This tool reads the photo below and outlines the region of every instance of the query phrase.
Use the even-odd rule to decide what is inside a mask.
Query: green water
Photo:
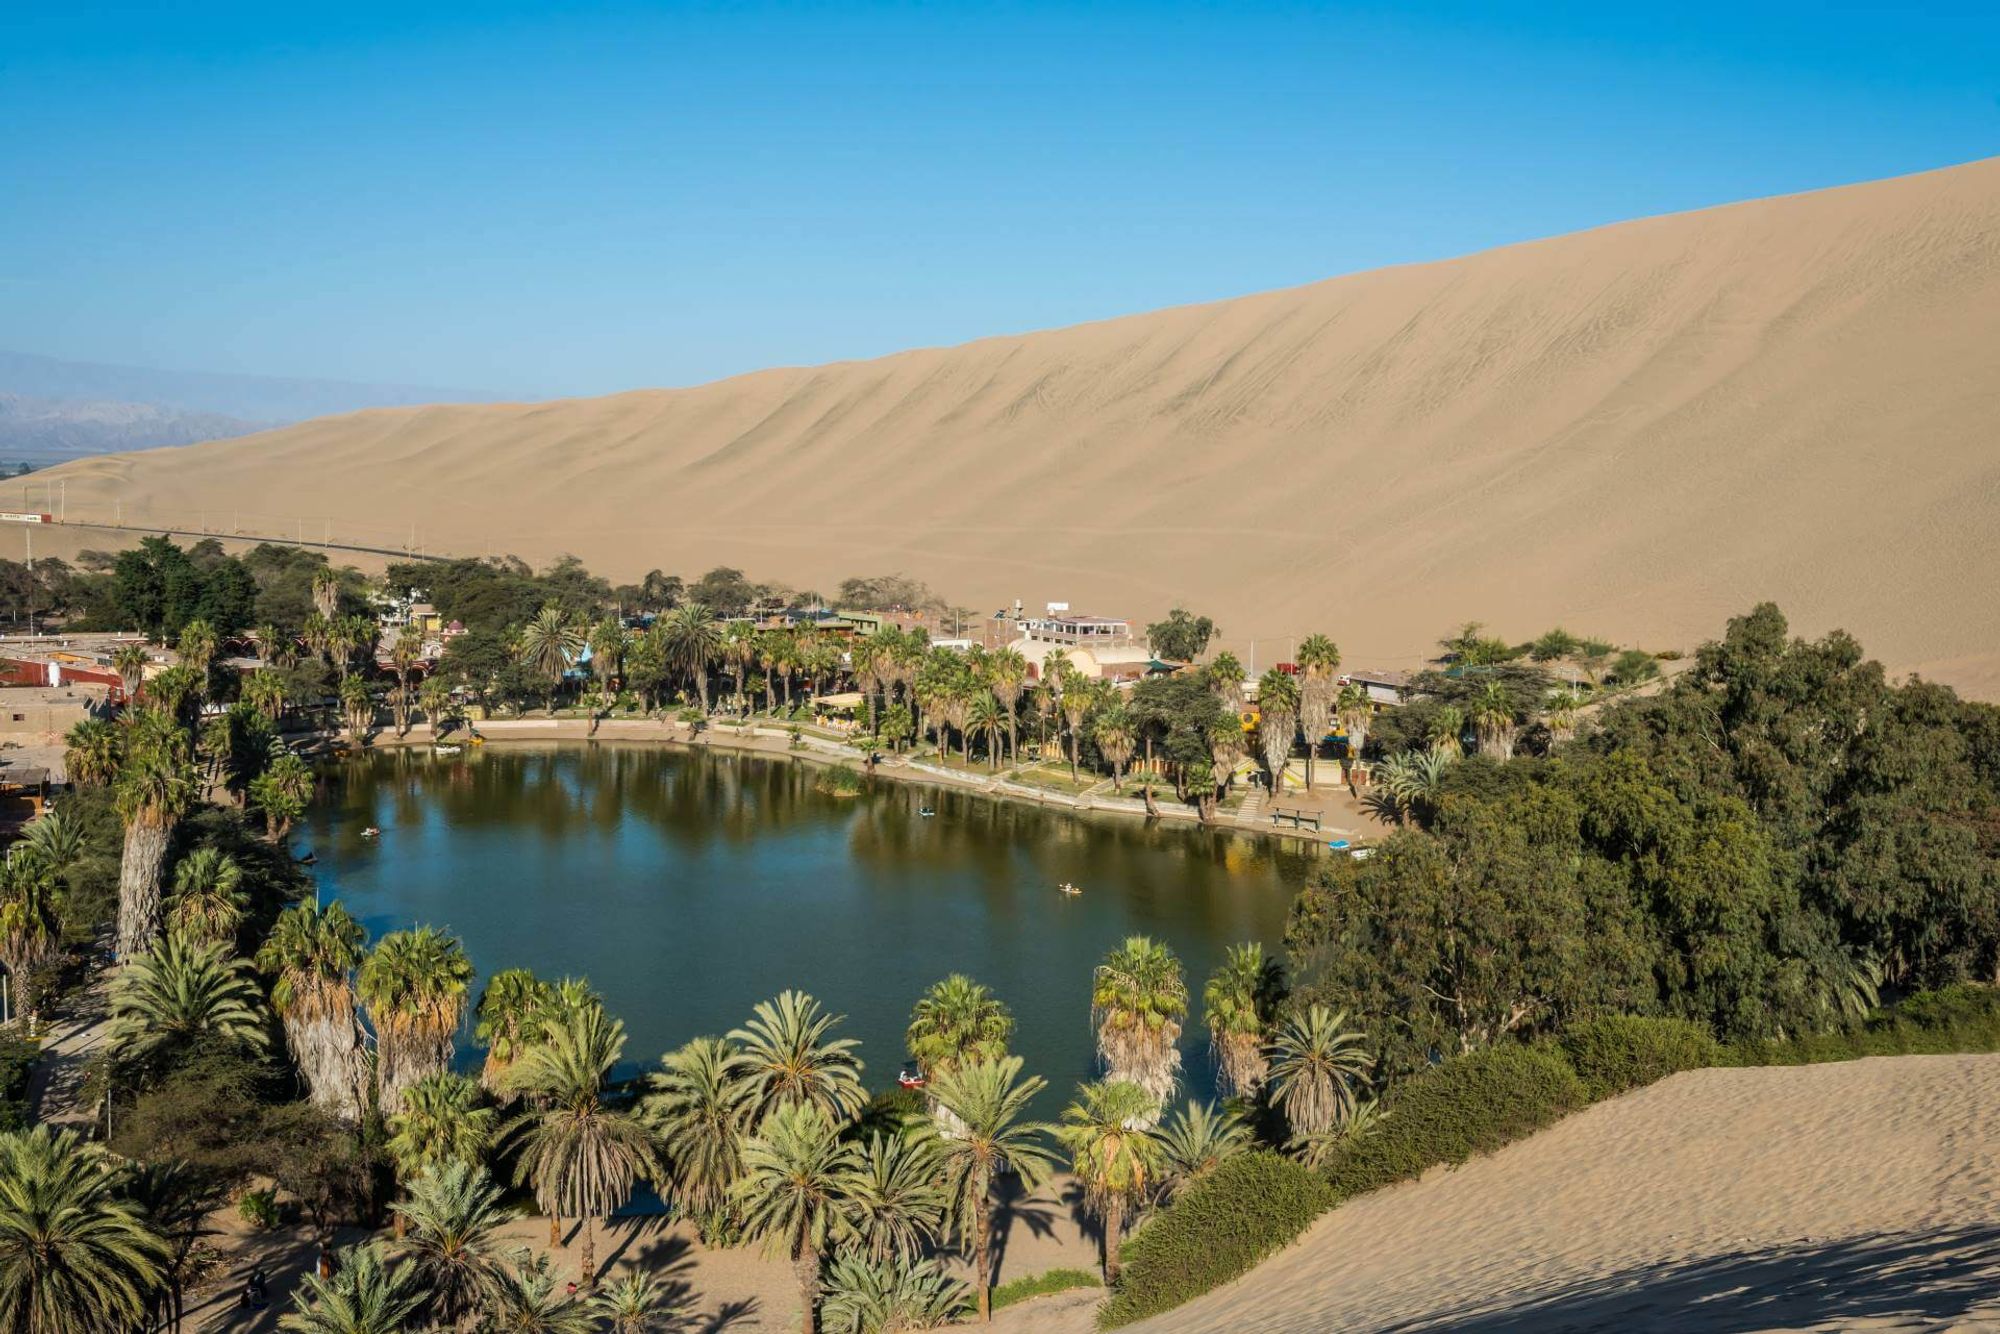
[[[879,782],[857,797],[832,797],[812,791],[813,768],[784,759],[605,745],[490,748],[455,757],[387,750],[337,768],[298,841],[316,851],[322,894],[339,896],[374,935],[431,922],[461,936],[480,974],[522,965],[544,976],[585,975],[628,1027],[628,1072],[694,1035],[722,1032],[746,1018],[752,1004],[787,987],[806,988],[847,1018],[846,1033],[861,1038],[869,1087],[888,1087],[905,1059],[900,1037],[912,1003],[929,983],[955,970],[994,988],[1018,1018],[1015,1049],[1054,1085],[1046,1104],[1095,1072],[1088,1017],[1091,968],[1128,933],[1165,939],[1183,959],[1195,1005],[1185,1042],[1188,1086],[1210,1091],[1199,1006],[1201,984],[1228,944],[1254,938],[1276,946],[1290,899],[1310,869],[1312,852],[1244,836],[1105,817],[1089,819],[927,787]],[[1055,891],[1062,880],[1085,889],[1077,898]]]

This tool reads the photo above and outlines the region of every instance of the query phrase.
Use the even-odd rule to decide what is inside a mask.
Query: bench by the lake
[[[1270,817],[1274,826],[1286,824],[1298,829],[1309,828],[1317,832],[1320,828],[1320,815],[1297,808],[1282,808],[1272,810]]]

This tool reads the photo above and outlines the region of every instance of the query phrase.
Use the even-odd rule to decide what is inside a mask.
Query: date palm
[[[1271,791],[1274,796],[1283,793],[1286,766],[1296,740],[1299,722],[1301,694],[1297,680],[1290,674],[1273,668],[1259,679],[1257,707],[1259,712],[1258,735],[1263,758],[1270,777]]]
[[[1005,711],[990,690],[981,689],[971,697],[966,714],[967,735],[981,737],[987,751],[990,769],[997,770],[1004,749],[1002,743],[1006,733],[1007,720]]]
[[[555,695],[571,662],[579,656],[586,642],[585,632],[571,614],[557,602],[551,601],[543,605],[521,629],[514,646],[514,657],[523,668],[543,682],[548,706],[552,709]]]
[[[1253,1145],[1252,1131],[1237,1112],[1190,1100],[1155,1132],[1161,1151],[1161,1192],[1170,1200],[1226,1160],[1248,1150]]]
[[[112,784],[118,772],[123,752],[123,730],[111,722],[100,719],[86,719],[73,726],[67,734],[64,762],[66,776],[73,785],[99,787]]]
[[[161,924],[161,876],[163,863],[176,826],[197,799],[197,778],[188,735],[174,719],[152,709],[140,710],[127,726],[123,756],[115,786],[115,800],[125,831],[119,886],[118,951],[122,957],[145,950],[157,938]]]
[[[743,1144],[744,1173],[731,1192],[749,1238],[762,1242],[769,1254],[789,1260],[798,1286],[805,1334],[817,1334],[821,1260],[830,1240],[846,1232],[853,1214],[848,1190],[861,1153],[856,1146],[843,1142],[834,1122],[817,1102],[779,1104]]]
[[[175,868],[172,895],[167,904],[166,917],[168,930],[196,943],[232,944],[245,918],[249,898],[241,888],[242,870],[236,860],[211,844],[192,850]]]
[[[459,941],[433,927],[426,926],[385,935],[360,963],[357,992],[367,1008],[377,1039],[377,1077],[379,1106],[386,1116],[402,1110],[407,1089],[428,1074],[449,1069],[455,1035],[462,1021],[473,969]]]
[[[1335,701],[1335,711],[1338,724],[1345,736],[1349,774],[1352,778],[1353,767],[1362,757],[1375,707],[1374,702],[1366,686],[1350,681],[1341,690]]]
[[[1042,1141],[1046,1127],[1026,1119],[1031,1104],[1047,1085],[1040,1077],[1021,1078],[1023,1062],[1019,1056],[968,1059],[945,1070],[928,1089],[942,1110],[948,1112],[961,1132],[940,1142],[939,1148],[950,1229],[972,1253],[979,1319],[990,1320],[992,1185],[1001,1175],[1015,1176],[1024,1192],[1030,1193],[1049,1177],[1054,1157]]]
[[[702,1036],[663,1056],[661,1072],[650,1076],[640,1112],[658,1137],[672,1191],[681,1208],[696,1220],[706,1239],[725,1235],[730,1186],[740,1176],[742,1141],[748,1125],[753,1090],[745,1078],[742,1054],[727,1040]]]
[[[624,1049],[624,1027],[597,1006],[585,1006],[546,1023],[539,1041],[529,1046],[507,1074],[508,1085],[526,1098],[529,1110],[510,1127],[507,1140],[517,1150],[516,1185],[532,1185],[539,1206],[550,1216],[553,1245],[563,1217],[581,1219],[582,1236],[578,1281],[588,1288],[596,1282],[593,1220],[609,1215],[629,1200],[635,1181],[656,1176],[656,1160],[650,1135],[635,1116],[604,1104],[604,1082]]]
[[[53,1334],[138,1328],[170,1257],[169,1246],[151,1227],[136,1204],[119,1196],[119,1179],[100,1148],[44,1125],[0,1136],[0,1328],[24,1334]]]
[[[924,1133],[887,1135],[871,1134],[844,1188],[851,1204],[848,1228],[853,1242],[874,1261],[894,1259],[912,1260],[937,1241],[948,1197],[940,1184],[940,1159],[937,1137]]]
[[[1296,1140],[1305,1140],[1325,1132],[1357,1107],[1374,1060],[1363,1047],[1364,1035],[1347,1027],[1345,1011],[1334,1012],[1321,1005],[1312,1005],[1302,1013],[1294,1013],[1279,1029],[1271,1044],[1269,1080],[1275,1105],[1283,1112]]]
[[[1112,1082],[1129,1082],[1145,1090],[1153,1100],[1152,1125],[1160,1107],[1176,1087],[1181,1060],[1178,1044],[1189,1001],[1179,961],[1168,946],[1140,934],[1128,938],[1095,969],[1092,990],[1092,1023],[1097,1035],[1097,1050]]]
[[[51,808],[25,826],[21,835],[20,848],[37,856],[55,877],[61,878],[70,874],[90,851],[88,841],[81,826],[75,818],[62,811]]]
[[[1203,1000],[1218,1089],[1225,1096],[1254,1097],[1261,1088],[1268,1068],[1265,1054],[1283,990],[1279,966],[1266,958],[1261,943],[1252,942],[1230,947],[1204,987]]]
[[[708,674],[720,646],[721,631],[710,608],[699,601],[683,604],[655,623],[668,668],[687,677],[696,690],[702,712],[709,712]]]
[[[1005,711],[1007,728],[1008,751],[1012,763],[1018,763],[1018,715],[1020,702],[1025,692],[1029,666],[1025,657],[1010,646],[994,651],[986,661],[986,673],[988,684]]]
[[[462,1160],[450,1160],[413,1179],[407,1186],[407,1198],[394,1204],[398,1239],[393,1249],[402,1258],[426,1297],[430,1320],[446,1328],[466,1329],[506,1278],[512,1249],[503,1245],[498,1234],[512,1215],[501,1203],[501,1192],[483,1168]]]
[[[749,1117],[757,1125],[779,1107],[808,1103],[822,1108],[830,1117],[844,1119],[854,1116],[865,1102],[857,1040],[831,1036],[844,1017],[826,1013],[814,998],[803,992],[787,990],[772,1000],[755,1005],[752,1018],[726,1036],[739,1047],[750,1100]]]
[[[1114,793],[1120,792],[1124,767],[1130,760],[1136,748],[1136,731],[1129,713],[1121,704],[1108,708],[1098,715],[1093,726],[1092,735],[1100,753],[1111,766]]]
[[[148,951],[131,957],[113,982],[107,1044],[115,1056],[140,1061],[195,1047],[237,1047],[259,1052],[268,1046],[262,995],[251,976],[248,961],[228,958],[220,944],[200,945],[169,935]]]
[[[406,1191],[414,1191],[414,1183],[451,1165],[479,1167],[492,1136],[497,1112],[481,1104],[479,1087],[473,1080],[448,1070],[424,1076],[407,1090],[402,1110],[387,1118],[388,1137],[385,1148]],[[398,1236],[402,1235],[403,1219],[397,1219]]]
[[[1341,660],[1338,648],[1326,635],[1316,633],[1308,636],[1298,645],[1297,664],[1299,668],[1299,717],[1305,741],[1305,778],[1308,794],[1313,790],[1315,761],[1320,746],[1329,730],[1340,685],[1337,675]]]
[[[1072,1169],[1082,1187],[1086,1206],[1102,1220],[1104,1231],[1103,1271],[1107,1286],[1117,1281],[1120,1269],[1118,1257],[1127,1211],[1156,1187],[1164,1160],[1158,1139],[1145,1126],[1148,1117],[1157,1115],[1157,1103],[1148,1089],[1121,1079],[1079,1085],[1076,1101],[1066,1108],[1055,1134],[1070,1152]]]
[[[1067,658],[1059,659],[1058,677],[1060,688],[1060,711],[1067,726],[1070,746],[1070,765],[1072,782],[1077,778],[1083,724],[1091,711],[1095,698],[1089,687],[1089,681]]]
[[[426,1299],[413,1266],[390,1266],[382,1243],[377,1242],[343,1250],[329,1279],[310,1272],[302,1276],[294,1297],[294,1310],[280,1317],[277,1328],[292,1334],[399,1334],[414,1327],[414,1318]]]
[[[256,959],[259,969],[274,976],[272,1002],[284,1025],[287,1044],[307,1084],[313,1103],[347,1126],[358,1125],[365,1106],[368,1069],[358,1017],[354,973],[361,960],[364,931],[337,900],[322,908],[315,903],[299,903],[281,913]]]
[[[644,1334],[664,1328],[662,1323],[679,1315],[679,1308],[671,1301],[672,1293],[667,1283],[656,1276],[635,1270],[608,1284],[591,1298],[589,1307],[605,1325],[606,1334]]]
[[[917,1260],[900,1257],[879,1260],[848,1249],[837,1256],[827,1271],[822,1319],[830,1334],[872,1334],[876,1331],[913,1331],[935,1329],[957,1323],[967,1306],[966,1285],[950,1276],[937,1260]]]

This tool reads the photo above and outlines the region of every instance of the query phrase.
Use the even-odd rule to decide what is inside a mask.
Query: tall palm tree
[[[1274,668],[1260,678],[1258,686],[1259,740],[1274,796],[1282,793],[1286,766],[1297,736],[1301,695],[1298,683],[1292,675]]]
[[[116,802],[125,830],[119,889],[118,953],[131,955],[146,949],[159,934],[161,919],[161,870],[175,827],[197,799],[197,781],[188,735],[172,718],[153,710],[141,710],[128,725],[124,755],[115,786]]]
[[[649,1092],[642,1102],[641,1112],[658,1136],[672,1190],[682,1209],[696,1220],[705,1238],[725,1235],[730,1187],[741,1173],[741,1151],[754,1091],[744,1077],[742,1054],[729,1042],[716,1037],[699,1037],[662,1057],[662,1070],[648,1078]]]
[[[306,809],[315,790],[316,782],[312,770],[296,755],[286,751],[275,758],[268,769],[251,780],[247,787],[248,802],[263,813],[266,823],[266,837],[273,842],[283,842],[293,824]]]
[[[487,1050],[480,1077],[481,1085],[497,1097],[511,1099],[504,1076],[528,1045],[539,1038],[540,1020],[552,1001],[552,988],[527,969],[515,968],[493,973],[477,1002],[474,1038]]]
[[[377,1040],[377,1076],[379,1104],[385,1116],[402,1111],[406,1089],[428,1074],[449,1068],[455,1035],[461,1023],[473,970],[460,942],[431,926],[386,934],[363,960],[358,973],[358,994],[367,1007]]]
[[[1087,678],[1066,658],[1061,658],[1058,673],[1061,692],[1059,706],[1068,730],[1070,749],[1070,765],[1072,782],[1076,779],[1080,756],[1080,747],[1083,725],[1091,710],[1095,698],[1089,688]]]
[[[198,683],[197,695],[205,695],[209,672],[219,646],[218,637],[212,625],[205,619],[197,617],[188,621],[182,628],[176,642],[176,651],[180,664],[188,668]]]
[[[679,1310],[671,1300],[671,1292],[666,1282],[654,1275],[635,1270],[608,1284],[591,1298],[589,1305],[598,1318],[605,1323],[606,1334],[648,1334],[663,1327],[662,1323],[678,1314]]]
[[[1427,729],[1426,739],[1432,752],[1455,760],[1462,755],[1463,738],[1466,722],[1465,713],[1457,705],[1445,705],[1435,710]]]
[[[1350,1115],[1361,1100],[1363,1087],[1374,1061],[1362,1045],[1365,1035],[1347,1028],[1345,1011],[1335,1012],[1314,1004],[1301,1013],[1295,1013],[1281,1026],[1271,1044],[1269,1081],[1274,1093],[1274,1103],[1284,1114],[1296,1140],[1304,1140],[1325,1133],[1343,1116]]]
[[[669,669],[689,678],[696,690],[703,714],[709,711],[708,673],[719,647],[721,632],[709,607],[698,601],[684,604],[656,622],[655,626]]]
[[[820,1107],[831,1116],[844,1119],[854,1116],[866,1100],[861,1081],[862,1064],[857,1055],[858,1040],[830,1036],[845,1017],[827,1014],[813,997],[803,992],[787,990],[773,1000],[756,1004],[751,1020],[726,1036],[740,1048],[745,1079],[749,1089],[751,1123],[760,1125],[767,1115],[781,1106],[809,1103]]]
[[[337,900],[322,908],[315,903],[298,903],[281,913],[257,958],[258,968],[275,976],[271,1000],[283,1023],[288,1046],[305,1079],[314,1104],[348,1126],[358,1125],[367,1100],[368,1064],[358,1018],[354,973],[362,958],[364,931]]]
[[[404,626],[392,645],[390,662],[397,684],[391,696],[393,726],[398,739],[406,737],[411,728],[411,711],[416,695],[413,683],[422,652],[422,635],[414,626]]]
[[[373,696],[364,680],[359,675],[346,675],[340,682],[338,692],[343,719],[351,742],[357,746],[365,745],[374,720],[375,704]]]
[[[1136,731],[1129,712],[1122,704],[1115,704],[1099,714],[1093,726],[1092,735],[1100,753],[1111,766],[1114,794],[1120,791],[1125,763],[1129,762],[1136,748]]]
[[[1037,1189],[1052,1169],[1053,1157],[1041,1141],[1045,1127],[1025,1119],[1028,1109],[1047,1083],[1039,1077],[1021,1078],[1022,1058],[1015,1056],[970,1059],[943,1071],[929,1090],[962,1130],[939,1144],[951,1229],[973,1252],[979,1320],[990,1320],[992,1187],[998,1176],[1013,1175],[1026,1193]]]
[[[123,752],[123,730],[109,721],[92,718],[76,723],[66,735],[65,771],[70,783],[80,786],[100,787],[112,783],[118,772]]]
[[[260,1051],[268,1046],[262,997],[245,960],[228,958],[221,944],[198,945],[169,935],[148,951],[131,957],[113,982],[108,1045],[115,1056],[142,1061],[196,1044],[237,1047]]]
[[[430,1320],[446,1328],[465,1329],[505,1279],[511,1252],[497,1235],[512,1215],[501,1203],[501,1191],[482,1167],[460,1160],[444,1162],[408,1183],[407,1198],[393,1205],[397,1221],[396,1254],[403,1258],[426,1297]]]
[[[1111,1081],[1137,1084],[1153,1098],[1155,1121],[1158,1109],[1173,1092],[1181,1063],[1178,1043],[1189,1000],[1179,961],[1170,948],[1144,935],[1130,936],[1095,969],[1092,990],[1092,1022],[1097,1034],[1097,1050]]]
[[[1261,943],[1251,942],[1231,947],[1204,987],[1203,1000],[1218,1089],[1225,1096],[1255,1097],[1265,1078],[1267,1070],[1266,1050],[1284,988],[1278,963],[1266,959]]]
[[[1507,690],[1499,681],[1487,681],[1474,697],[1469,718],[1477,734],[1480,753],[1504,763],[1511,759],[1518,734],[1515,703]]]
[[[296,639],[276,625],[267,623],[257,628],[253,633],[261,660],[268,666],[287,666],[295,654],[297,646]]]
[[[90,851],[89,844],[82,827],[75,818],[60,810],[49,808],[22,829],[20,848],[36,855],[55,877],[61,878],[73,871]]]
[[[593,1334],[596,1326],[591,1304],[573,1299],[559,1283],[546,1257],[531,1257],[521,1252],[485,1303],[483,1328],[498,1334]]]
[[[277,672],[268,669],[258,671],[244,680],[241,689],[241,698],[274,724],[282,721],[286,699],[286,688],[283,680]]]
[[[853,1213],[848,1190],[861,1153],[856,1146],[843,1142],[833,1121],[817,1102],[779,1105],[744,1143],[744,1173],[732,1191],[749,1239],[763,1241],[768,1253],[790,1260],[798,1286],[805,1334],[818,1334],[821,1259],[830,1239],[846,1231]]]
[[[141,701],[148,709],[166,716],[184,727],[192,727],[198,708],[201,689],[206,683],[185,665],[176,665],[165,669],[145,683]]]
[[[120,676],[123,693],[127,700],[136,699],[144,679],[144,670],[150,663],[151,659],[144,645],[136,642],[123,644],[111,653],[111,666]]]
[[[561,1218],[580,1218],[583,1233],[578,1280],[587,1288],[596,1282],[593,1219],[610,1215],[629,1199],[635,1180],[653,1178],[657,1165],[650,1135],[635,1116],[607,1106],[603,1099],[605,1080],[621,1054],[625,1041],[623,1024],[607,1016],[600,1006],[581,1008],[546,1024],[540,1041],[530,1046],[508,1073],[508,1084],[527,1098],[529,1111],[511,1126],[508,1138],[517,1149],[516,1184],[532,1185],[539,1205],[551,1218],[551,1244],[556,1243]]]
[[[413,1266],[389,1266],[382,1243],[373,1242],[343,1251],[330,1279],[311,1272],[302,1276],[294,1298],[294,1310],[280,1317],[278,1328],[291,1334],[399,1334],[412,1328],[414,1319],[426,1299]]]
[[[314,572],[311,583],[311,593],[315,613],[331,622],[339,611],[340,583],[338,575],[330,569],[322,567]]]
[[[1161,1150],[1161,1187],[1169,1200],[1226,1160],[1248,1150],[1254,1144],[1250,1128],[1237,1112],[1190,1100],[1155,1133]]]
[[[1007,718],[1005,711],[990,690],[980,689],[971,697],[966,714],[966,726],[968,735],[981,737],[987,752],[990,769],[997,770],[1004,749],[1002,743],[1006,734]]]
[[[623,666],[628,640],[625,628],[615,615],[607,615],[591,629],[588,639],[592,676],[596,686],[597,707],[592,708],[588,728],[594,734],[600,718],[609,714],[616,701],[618,684],[622,678]]]
[[[1218,653],[1202,671],[1202,677],[1230,713],[1241,713],[1244,705],[1243,685],[1245,680],[1244,668],[1235,655],[1225,650]]]
[[[199,943],[232,944],[245,918],[249,896],[241,889],[242,869],[235,859],[211,844],[195,848],[176,865],[173,881],[174,888],[165,913],[169,932]]]
[[[524,669],[543,681],[549,707],[553,708],[554,697],[570,665],[580,654],[586,642],[586,633],[572,615],[557,602],[551,601],[544,604],[521,629],[514,648],[514,656]]]
[[[1006,712],[1008,747],[1011,762],[1018,764],[1018,708],[1026,687],[1029,666],[1025,657],[1018,650],[1008,647],[993,652],[987,659],[986,669],[988,684]]]
[[[1009,1010],[988,988],[963,974],[954,973],[933,984],[914,1005],[905,1036],[907,1048],[926,1080],[937,1078],[967,1060],[996,1060],[1005,1055],[1016,1024]]]
[[[1149,1091],[1128,1081],[1114,1080],[1079,1085],[1077,1100],[1066,1108],[1055,1135],[1070,1150],[1072,1169],[1083,1188],[1086,1205],[1101,1218],[1104,1226],[1103,1272],[1107,1285],[1117,1282],[1120,1268],[1118,1257],[1127,1209],[1154,1189],[1161,1170],[1162,1154],[1158,1140],[1144,1125],[1147,1117],[1157,1115],[1157,1103]]]
[[[1575,737],[1578,717],[1584,702],[1581,692],[1571,687],[1564,687],[1551,693],[1547,702],[1546,718],[1552,739],[1558,744],[1569,741]]]
[[[478,1085],[471,1079],[447,1070],[426,1075],[407,1090],[402,1110],[387,1118],[388,1138],[385,1147],[404,1190],[414,1190],[413,1183],[450,1165],[480,1166],[498,1115],[493,1108],[481,1105]],[[403,1219],[397,1218],[397,1236],[402,1236]]]
[[[1347,764],[1350,780],[1353,776],[1353,767],[1362,757],[1375,707],[1374,702],[1366,686],[1351,681],[1343,686],[1335,702],[1336,717],[1340,728],[1346,737]]]
[[[717,649],[718,656],[731,673],[734,694],[740,707],[747,713],[748,698],[746,692],[748,671],[758,657],[758,636],[754,626],[745,621],[732,621],[723,626]]]
[[[1306,787],[1309,794],[1313,790],[1315,759],[1321,743],[1328,733],[1340,684],[1337,674],[1341,659],[1337,646],[1325,635],[1316,633],[1306,637],[1297,648],[1300,692],[1299,717],[1306,745]]]
[[[25,1334],[56,1334],[137,1328],[170,1257],[167,1243],[149,1226],[137,1204],[119,1197],[118,1180],[99,1147],[82,1142],[74,1133],[41,1126],[0,1136],[0,1328]]]
[[[61,920],[56,908],[57,875],[44,854],[24,842],[11,850],[0,867],[0,959],[13,985],[15,1006],[31,1015],[35,1009],[36,970],[56,956],[61,936]]]
[[[851,1203],[849,1229],[853,1242],[875,1260],[914,1259],[937,1240],[947,1201],[940,1183],[940,1160],[937,1137],[924,1133],[883,1135],[871,1134],[845,1188]]]
[[[445,731],[448,718],[452,716],[455,701],[452,685],[440,675],[433,675],[425,678],[418,690],[418,704],[431,728],[434,736],[440,735]]]

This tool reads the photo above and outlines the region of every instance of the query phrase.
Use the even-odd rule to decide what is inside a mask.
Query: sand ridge
[[[1889,664],[2000,697],[2000,380],[2000,158],[1919,175],[1628,223],[1435,263],[1372,271],[1257,296],[858,362],[771,370],[697,387],[532,404],[376,409],[228,441],[85,461],[0,489],[0,504],[29,503],[58,480],[71,517],[311,535],[471,554],[511,551],[539,561],[567,550],[616,578],[733,563],[759,577],[828,590],[841,576],[901,569],[982,610],[1018,597],[1145,619],[1182,600],[1217,617],[1230,644],[1268,664],[1314,628],[1336,635],[1354,665],[1408,666],[1462,619],[1520,639],[1556,623],[1657,648],[1688,648],[1760,598],[1778,598],[1804,633],[1845,625]]]

